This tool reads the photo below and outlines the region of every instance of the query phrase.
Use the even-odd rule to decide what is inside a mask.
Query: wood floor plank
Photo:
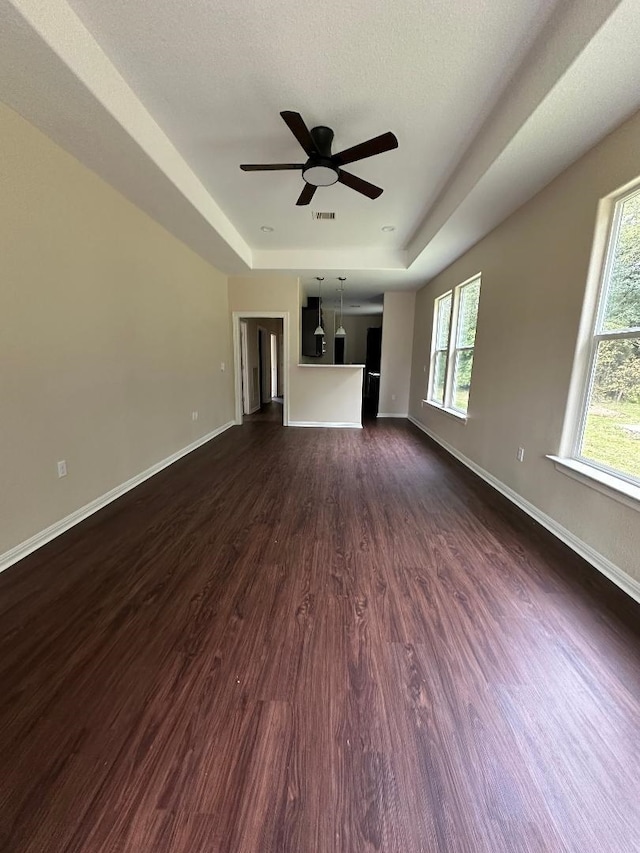
[[[640,848],[640,607],[405,421],[370,422],[364,430],[283,429],[280,410],[267,408],[175,464],[0,576],[0,849],[5,853],[439,853],[620,853]]]

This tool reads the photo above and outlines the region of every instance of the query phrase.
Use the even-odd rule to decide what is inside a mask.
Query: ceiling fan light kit
[[[310,185],[316,187],[332,185],[338,181],[339,177],[338,172],[333,169],[329,166],[319,164],[313,165],[303,170],[302,176],[305,182]]]
[[[318,187],[330,186],[339,182],[372,200],[382,195],[383,189],[341,169],[342,166],[397,148],[399,142],[393,133],[387,132],[336,154],[330,153],[335,132],[330,128],[320,125],[309,130],[299,113],[292,111],[282,111],[280,114],[308,157],[306,163],[294,164],[243,164],[239,167],[244,171],[300,170],[305,185],[295,205],[301,206],[309,205]]]
[[[303,168],[302,173],[303,180],[308,184],[314,187],[334,185],[339,179],[339,171],[331,165],[331,147],[334,135],[333,131],[324,125],[313,128],[309,133],[317,154],[311,156]]]

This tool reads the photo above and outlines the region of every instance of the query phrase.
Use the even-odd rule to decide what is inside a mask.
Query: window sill
[[[466,423],[467,421],[467,415],[452,409],[443,407],[436,403],[428,400],[422,399],[422,406],[428,406],[444,414],[452,417],[459,421]]]
[[[570,458],[565,458],[552,455],[546,455],[552,461],[558,471],[607,496],[640,512],[640,487],[578,460]]]

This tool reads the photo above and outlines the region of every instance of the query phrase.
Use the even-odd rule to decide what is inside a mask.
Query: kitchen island
[[[294,387],[296,404],[290,414],[289,426],[349,428],[362,428],[362,389],[364,364],[307,364],[292,367],[291,382]]]

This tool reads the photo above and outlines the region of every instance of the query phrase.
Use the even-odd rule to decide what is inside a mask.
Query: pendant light
[[[324,337],[325,333],[322,326],[321,311],[322,302],[321,295],[321,284],[324,279],[323,277],[316,277],[319,283],[319,290],[318,313],[318,325],[313,335]]]
[[[346,337],[346,332],[343,325],[343,301],[344,281],[347,279],[344,277],[338,277],[338,279],[341,283],[340,292],[340,324],[335,334],[336,337]]]

